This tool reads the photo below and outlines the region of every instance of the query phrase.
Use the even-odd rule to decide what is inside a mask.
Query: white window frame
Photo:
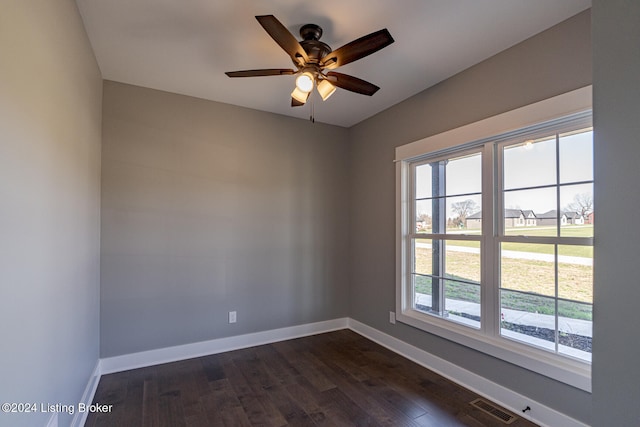
[[[457,153],[469,148],[482,146],[482,183],[483,199],[482,204],[483,218],[495,218],[492,197],[500,189],[492,166],[497,156],[497,145],[485,143],[513,138],[524,129],[529,133],[537,129],[548,128],[551,123],[561,126],[563,122],[574,121],[590,115],[592,103],[592,87],[588,86],[576,90],[408,144],[396,148],[396,319],[401,322],[445,338],[589,392],[591,391],[591,364],[556,354],[505,338],[500,337],[498,291],[499,283],[488,283],[487,277],[498,277],[499,255],[496,238],[500,221],[482,220],[482,256],[481,329],[475,329],[415,310],[412,303],[411,285],[408,281],[411,259],[410,237],[414,230],[409,229],[412,225],[409,174],[411,164],[423,158]],[[488,244],[496,246],[487,251]]]

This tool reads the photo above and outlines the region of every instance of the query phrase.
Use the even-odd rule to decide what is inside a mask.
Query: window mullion
[[[495,169],[495,144],[488,143],[483,146],[482,161],[482,204],[483,208],[481,254],[481,327],[486,335],[496,337],[498,332],[496,319],[499,309],[497,302],[498,288],[498,282],[496,273],[497,255],[494,206],[495,206],[495,194],[494,189],[496,184]]]
[[[437,233],[417,233],[411,234],[411,233],[407,236],[414,239],[436,239],[438,240],[443,239],[455,241],[481,241],[483,237],[479,234],[475,235],[471,234],[455,234],[451,233],[447,234]]]
[[[512,236],[498,236],[498,240],[501,242],[528,243],[537,244],[560,244],[565,245],[588,246],[593,246],[593,237],[566,237],[544,236],[532,236],[514,235]]]
[[[554,247],[554,269],[555,291],[555,296],[554,300],[555,310],[555,352],[558,353],[559,349],[559,315],[558,311],[559,307],[558,298],[559,292],[559,288],[558,277],[559,279],[558,270],[558,247],[557,243]]]
[[[557,218],[556,225],[557,235],[560,239],[561,235],[561,229],[562,215],[560,195],[560,134],[556,133],[555,137],[556,167],[556,196]],[[559,307],[558,300],[559,290],[558,259],[558,244],[554,244],[554,288],[555,324],[555,352],[559,353],[559,315],[558,311]]]
[[[434,233],[444,234],[446,230],[446,161],[440,161],[431,163],[432,171],[432,194],[436,197],[432,199],[432,225]],[[445,240],[432,240],[432,248],[433,252],[432,263],[432,270],[435,277],[432,279],[432,310],[440,315],[444,314],[445,307],[444,286],[445,264]]]

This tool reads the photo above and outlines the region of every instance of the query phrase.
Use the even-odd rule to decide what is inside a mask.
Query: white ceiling
[[[336,70],[370,81],[382,88],[370,98],[340,89],[325,102],[315,96],[315,121],[349,127],[505,49],[590,7],[591,0],[380,0],[324,0],[320,1],[272,0],[76,0],[104,79],[117,81],[301,118],[309,118],[310,106],[290,108],[290,94],[294,86],[295,76],[278,76],[230,79],[224,71],[266,68],[293,68],[289,56],[275,43],[253,16],[273,14],[299,39],[299,27],[306,23],[318,23],[324,30],[323,41],[335,49],[357,38],[386,27],[396,41],[389,47]]]

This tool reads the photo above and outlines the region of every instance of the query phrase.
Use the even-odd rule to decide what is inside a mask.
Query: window
[[[411,258],[411,277],[413,309],[476,328],[480,328],[480,279],[481,221],[477,214],[481,209],[481,170],[482,154],[477,151],[460,154],[452,158],[435,159],[422,162],[411,163],[412,205],[415,221],[414,233],[409,236],[412,253]]]
[[[496,169],[500,189],[497,202],[503,205],[503,213],[498,235],[501,327],[499,335],[558,353],[586,361],[591,361],[593,265],[593,224],[585,224],[585,220],[593,211],[593,133],[591,127],[562,133],[549,131],[541,138],[523,140],[523,136],[499,145]],[[527,212],[527,227],[514,226],[510,220],[511,211]],[[578,127],[583,123],[579,122],[564,127]]]
[[[593,272],[593,137],[590,108],[590,87],[397,148],[398,220],[396,317],[400,321],[562,381],[585,390],[590,390]]]

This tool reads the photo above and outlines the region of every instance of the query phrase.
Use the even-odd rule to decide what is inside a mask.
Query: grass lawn
[[[509,236],[556,236],[557,230],[555,226],[539,226],[535,227],[523,227],[507,228],[505,234]],[[560,228],[561,237],[593,237],[593,225],[569,225],[563,226]]]
[[[541,296],[526,294],[505,290],[501,294],[501,304],[502,308],[549,315],[554,315],[556,308],[554,299]],[[457,300],[480,303],[480,286],[464,283],[452,281],[447,281],[445,285],[445,297]],[[561,317],[592,321],[592,308],[591,304],[563,301],[559,301],[558,306],[558,315]],[[416,277],[416,292],[427,295],[431,295],[432,293],[430,278],[424,277]]]
[[[555,296],[555,275],[553,262],[510,258],[504,258],[501,267],[502,306],[510,309],[554,315],[555,311],[555,300],[549,297]],[[591,304],[593,299],[592,278],[592,268],[587,266],[563,263],[558,263],[558,297],[576,302],[560,301],[558,305],[558,315],[585,320],[591,320],[592,316]],[[452,251],[447,252],[445,277],[455,280],[461,279],[480,283],[480,254]],[[465,301],[480,302],[479,286],[452,281],[447,281],[445,285],[446,297]],[[417,247],[416,252],[415,272],[422,274],[432,274],[432,249]],[[431,295],[431,278],[418,277],[416,281],[416,292]],[[460,246],[477,246],[477,242],[456,242],[454,244],[463,243],[469,244]],[[539,294],[529,295],[510,291],[519,291]],[[561,254],[566,254],[561,247]],[[454,245],[450,242],[449,247]]]

